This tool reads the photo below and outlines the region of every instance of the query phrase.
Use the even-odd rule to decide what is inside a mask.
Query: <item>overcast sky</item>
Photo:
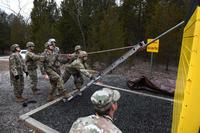
[[[33,0],[0,0],[0,9],[5,11],[5,12],[9,14],[14,12],[18,13],[20,9],[21,7],[22,9],[20,13],[25,17],[29,17],[30,15],[30,13],[33,7]],[[58,5],[60,5],[60,4],[62,0],[55,0]],[[19,2],[17,1],[20,1],[20,5],[19,7]]]
[[[30,13],[33,7],[33,0],[0,0],[0,9],[5,11],[5,12],[9,14],[14,12],[18,13],[20,9],[21,8],[23,9],[19,12],[25,17],[28,18],[30,15]],[[60,6],[60,4],[62,0],[55,0],[58,6],[59,4]],[[19,3],[18,1],[20,1],[20,5]],[[120,0],[115,0],[118,1]]]

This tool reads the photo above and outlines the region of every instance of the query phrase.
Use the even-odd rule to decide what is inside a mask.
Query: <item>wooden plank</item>
[[[30,117],[28,117],[27,119],[26,117],[25,123],[26,125],[37,132],[42,133],[60,133],[58,131],[53,129],[49,127],[34,119]]]

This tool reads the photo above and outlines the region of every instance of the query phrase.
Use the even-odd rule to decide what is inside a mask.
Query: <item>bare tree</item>
[[[76,9],[76,13],[75,16],[76,14],[76,19],[81,33],[82,39],[83,47],[86,48],[85,36],[82,26],[80,19],[81,13],[81,11],[80,11],[83,6],[83,0],[74,0],[74,5]]]
[[[25,0],[12,0],[12,2],[15,1],[13,2],[17,3],[17,9],[13,9],[11,6],[11,0],[0,0],[0,8],[2,8],[8,10],[12,13],[17,16],[21,16],[22,14],[22,13],[27,15],[28,17],[27,16],[26,21],[27,23],[30,19],[30,16],[25,10],[26,7],[30,2],[29,0],[26,0],[26,2],[23,1]],[[26,9],[26,10],[30,10],[28,9]]]

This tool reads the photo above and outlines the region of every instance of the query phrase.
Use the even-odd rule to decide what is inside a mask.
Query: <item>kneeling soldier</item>
[[[83,84],[84,80],[82,76],[82,74],[91,79],[93,79],[94,78],[92,74],[97,73],[97,72],[93,70],[89,70],[88,67],[87,63],[86,65],[87,56],[87,52],[83,51],[81,51],[78,56],[79,57],[72,62],[72,63],[67,66],[66,67],[62,77],[65,84],[65,81],[66,83],[72,74],[74,78],[74,83],[76,87],[76,88],[79,92]]]

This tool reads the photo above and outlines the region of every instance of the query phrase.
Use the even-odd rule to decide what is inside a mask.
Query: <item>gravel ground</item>
[[[40,80],[39,79],[39,83],[38,88],[40,88],[43,95],[33,96],[31,91],[28,87],[28,85],[27,83],[24,90],[24,96],[29,98],[29,100],[35,100],[38,102],[35,104],[29,104],[28,107],[23,108],[22,103],[16,103],[15,100],[12,87],[10,86],[9,77],[9,73],[7,72],[1,72],[0,92],[0,129],[1,133],[24,133],[31,132],[33,131],[25,127],[23,123],[19,121],[19,116],[46,103],[46,99],[49,86],[48,81]],[[27,79],[25,79],[26,84],[27,82]]]
[[[121,129],[123,133],[171,133],[172,110],[172,106],[173,106],[172,102],[162,100],[131,93],[120,91],[121,97],[119,103],[119,108],[116,115],[115,120],[115,124]],[[62,133],[68,132],[72,124],[78,117],[82,116],[86,116],[94,113],[92,105],[89,98],[94,92],[102,87],[97,86],[93,85],[83,93],[83,96],[75,98],[75,99],[67,103],[60,102],[49,107],[31,116],[35,119]],[[103,82],[112,83],[108,85],[114,84],[118,87],[124,86],[125,89],[129,89],[125,86],[126,82],[126,78],[121,76],[113,75],[109,75],[104,78]]]
[[[24,96],[28,97],[30,101],[31,100],[35,100],[38,102],[34,104],[29,104],[28,107],[23,108],[21,103],[16,103],[14,98],[12,86],[11,88],[9,80],[8,64],[9,63],[4,60],[0,62],[0,132],[3,133],[23,133],[34,132],[34,131],[26,127],[23,123],[19,121],[19,116],[46,103],[46,101],[48,90],[50,86],[49,82],[45,80],[44,81],[40,75],[39,77],[39,81],[38,86],[41,90],[42,95],[33,96],[30,89],[27,87],[29,86],[28,82],[28,78],[25,78],[25,83]],[[114,81],[110,84],[115,86],[115,79],[121,79],[117,82],[121,82],[122,83],[118,86],[121,87],[127,86],[124,80],[131,79],[138,77],[147,73],[149,73],[148,72],[146,67],[144,63],[144,67],[136,66],[136,65],[130,68],[120,66],[119,69],[114,70],[113,73],[118,75],[115,75],[117,76],[112,75]],[[154,75],[155,78],[158,74],[159,82],[162,84],[167,86],[168,84],[168,80],[173,82],[170,82],[172,86],[175,86],[176,72],[176,70],[172,70],[166,73],[161,72],[157,71],[159,70],[158,68],[156,72],[154,72],[155,76]],[[136,115],[140,112],[140,110],[136,110],[136,112],[130,112],[130,115],[134,117]],[[152,111],[148,111],[143,115],[147,116],[150,115],[149,112],[155,112],[158,110],[150,110]],[[70,82],[70,83],[66,85],[68,89],[72,89],[72,82]],[[161,105],[162,104],[157,102],[159,101],[154,101],[158,103],[151,106],[155,106],[157,105],[158,109]],[[144,119],[137,123],[133,123],[137,125],[143,121],[145,122],[148,119]],[[143,110],[143,108],[138,105],[135,105],[135,108],[139,108]],[[148,103],[148,99],[140,98],[147,102],[147,104],[151,104],[152,103]],[[167,103],[167,108],[170,109],[172,105]],[[120,114],[118,120],[122,116],[123,112],[119,113]],[[166,115],[162,113],[159,117],[162,117]],[[109,80],[104,80],[105,83],[109,83]],[[168,114],[170,117],[171,113],[169,110]],[[160,122],[161,127],[163,123],[164,122]],[[158,131],[163,131],[160,129],[158,129]],[[170,127],[170,124],[166,126]],[[125,95],[126,96],[130,97],[131,96]],[[120,107],[122,103],[120,103]],[[82,115],[86,115],[85,113]],[[156,119],[154,118],[152,117],[152,119]],[[125,128],[124,131],[126,131]],[[159,79],[164,79],[162,80]],[[58,106],[60,105],[59,103]],[[88,114],[90,113],[89,111]],[[158,126],[159,128],[159,123]],[[132,127],[131,125],[130,128]]]

